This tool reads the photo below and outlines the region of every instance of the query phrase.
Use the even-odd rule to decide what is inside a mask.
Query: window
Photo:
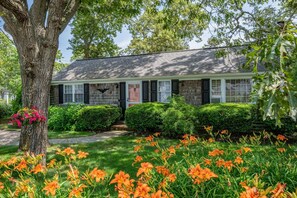
[[[232,80],[226,80],[226,102],[249,102],[249,98],[251,90],[251,80],[249,79],[236,79]]]
[[[74,85],[64,85],[64,103],[83,103],[84,101],[84,88],[83,84],[76,84]]]
[[[158,101],[161,102],[169,102],[169,97],[171,97],[171,81],[158,81]]]
[[[217,103],[221,102],[221,80],[212,80],[211,83],[211,103]]]

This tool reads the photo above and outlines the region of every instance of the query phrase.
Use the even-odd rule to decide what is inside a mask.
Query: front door
[[[131,81],[126,83],[126,87],[127,95],[126,93],[127,99],[127,104],[126,102],[127,108],[136,104],[142,103],[140,102],[142,101],[141,98],[141,82],[139,81]]]

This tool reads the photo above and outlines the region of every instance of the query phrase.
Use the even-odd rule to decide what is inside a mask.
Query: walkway
[[[52,144],[72,144],[85,143],[89,143],[103,141],[107,139],[124,135],[128,133],[127,131],[106,131],[108,132],[99,133],[95,135],[91,136],[74,138],[60,139],[51,139],[48,141]],[[19,137],[20,133],[18,132],[12,131],[8,131],[0,130],[0,146],[9,145],[18,145],[19,141]]]

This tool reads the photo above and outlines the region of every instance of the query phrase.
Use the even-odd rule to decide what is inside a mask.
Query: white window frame
[[[82,104],[84,103],[84,99],[82,102],[75,102],[75,85],[82,85],[83,87],[83,99],[84,97],[84,84],[80,83],[77,83],[73,84],[64,84],[63,87],[63,102],[64,104],[73,103]],[[65,102],[65,86],[72,86],[72,101],[70,102]]]
[[[251,86],[251,93],[253,89],[253,81],[251,77],[227,77],[225,78],[211,78],[210,81],[210,89],[212,88],[212,80],[221,80],[221,99],[220,97],[221,103],[225,103],[226,101],[226,80],[248,80],[246,79],[250,80]],[[210,90],[210,103],[211,101],[212,95],[212,91]],[[216,98],[215,96],[214,98]],[[251,101],[250,102],[251,104]]]
[[[170,86],[169,88],[170,90],[170,98],[172,95],[172,81],[168,79],[169,80],[164,80],[166,79],[162,80],[158,80],[157,85],[157,100],[158,102],[169,103],[169,100],[165,101],[166,102],[162,101],[159,101],[159,100],[160,90],[159,92],[160,88],[159,90],[160,86],[160,82],[169,82]]]

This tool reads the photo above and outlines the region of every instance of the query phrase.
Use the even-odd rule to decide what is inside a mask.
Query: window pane
[[[226,80],[226,102],[241,102],[241,103],[245,102],[249,102],[249,98],[251,90],[251,80],[249,79],[237,79],[235,80]]]
[[[64,88],[64,93],[67,94],[72,94],[72,85],[65,85]]]
[[[79,85],[75,85],[75,94],[83,94],[84,88],[83,90],[83,85],[81,84]]]
[[[168,100],[171,95],[171,86],[170,81],[159,81],[158,84],[159,85],[158,90],[158,101],[161,102],[169,102],[169,100]]]
[[[64,94],[64,101],[65,103],[69,103],[73,102],[72,99],[72,94]]]
[[[75,102],[78,103],[83,103],[84,101],[84,95],[82,94],[75,94]]]

